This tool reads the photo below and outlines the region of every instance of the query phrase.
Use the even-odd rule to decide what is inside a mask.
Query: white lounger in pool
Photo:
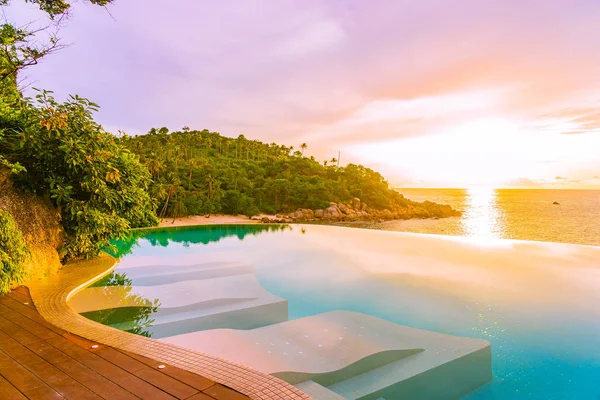
[[[455,399],[475,389],[491,379],[491,349],[488,341],[440,334],[401,326],[372,316],[346,311],[335,311],[245,331],[222,329],[189,333],[160,340],[197,350],[249,366],[278,377],[298,386],[316,400],[341,398],[354,399]]]
[[[79,313],[86,313],[104,310],[144,307],[152,307],[154,298],[160,300],[160,308],[151,314],[152,325],[143,328],[155,338],[159,338],[207,329],[227,328],[250,329],[282,322],[288,320],[288,301],[264,290],[256,279],[251,266],[237,263],[204,263],[189,266],[134,268],[127,269],[127,278],[134,278],[135,286],[88,287],[77,294],[69,301],[70,306]],[[126,320],[108,323],[108,325],[120,329],[127,330],[135,327],[137,322],[133,320]],[[182,277],[186,279],[177,280],[172,277]]]

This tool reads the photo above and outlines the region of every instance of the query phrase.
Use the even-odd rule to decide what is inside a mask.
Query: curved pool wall
[[[491,342],[494,377],[492,381],[468,395],[467,399],[596,399],[600,394],[600,279],[600,247],[533,242],[485,240],[307,225],[303,226],[249,226],[220,226],[136,232],[136,237],[118,244],[121,261],[115,272],[130,274],[135,291],[142,287],[146,295],[160,292],[161,275],[141,278],[137,286],[135,275],[136,268],[152,266],[191,267],[198,263],[227,263],[230,274],[249,275],[257,281],[260,293],[250,293],[246,299],[269,298],[267,303],[285,302],[288,318],[292,320],[338,310],[344,310],[373,316],[401,325],[445,334],[483,339]],[[183,285],[181,294],[170,299],[156,298],[176,308],[202,303],[185,291],[185,283],[195,279],[195,272],[188,269],[163,273],[164,285]],[[220,322],[219,328],[241,328],[230,325],[236,318]],[[200,323],[196,330],[215,329],[214,325]],[[236,307],[229,304],[224,306],[229,311]]]

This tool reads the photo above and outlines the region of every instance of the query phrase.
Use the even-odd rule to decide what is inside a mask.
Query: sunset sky
[[[71,46],[44,60],[41,65],[26,72],[28,85],[53,89],[60,100],[70,92],[85,96],[102,105],[98,119],[108,131],[120,129],[132,134],[143,133],[154,127],[209,129],[233,137],[239,136],[296,146],[308,142],[307,155],[329,160],[341,151],[342,164],[356,161],[377,169],[394,185],[462,187],[471,185],[554,187],[600,187],[600,0],[428,0],[414,1],[392,0],[240,0],[198,1],[118,0],[106,9],[78,4],[59,35]],[[15,2],[9,13],[15,22],[24,22],[37,14],[40,25],[46,22],[31,6]]]

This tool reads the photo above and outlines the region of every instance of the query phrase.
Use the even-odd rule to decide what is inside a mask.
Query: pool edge
[[[253,399],[288,399],[293,400],[297,399],[310,400],[309,396],[293,386],[279,379],[242,365],[170,344],[165,343],[112,328],[87,319],[72,310],[66,301],[93,282],[109,274],[119,261],[106,253],[92,260],[80,260],[65,264],[58,273],[50,277],[27,283],[33,300],[41,316],[49,322],[62,329],[90,340],[147,357],[160,360],[165,363],[206,377],[216,382],[229,387]]]

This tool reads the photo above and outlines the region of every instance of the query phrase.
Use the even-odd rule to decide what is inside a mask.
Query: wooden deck
[[[22,286],[0,299],[0,398],[5,400],[30,399],[40,400],[49,399],[137,399],[242,400],[248,397],[196,374],[168,365],[163,369],[158,368],[161,362],[107,346],[99,345],[55,327],[43,319],[35,309],[27,288]]]

